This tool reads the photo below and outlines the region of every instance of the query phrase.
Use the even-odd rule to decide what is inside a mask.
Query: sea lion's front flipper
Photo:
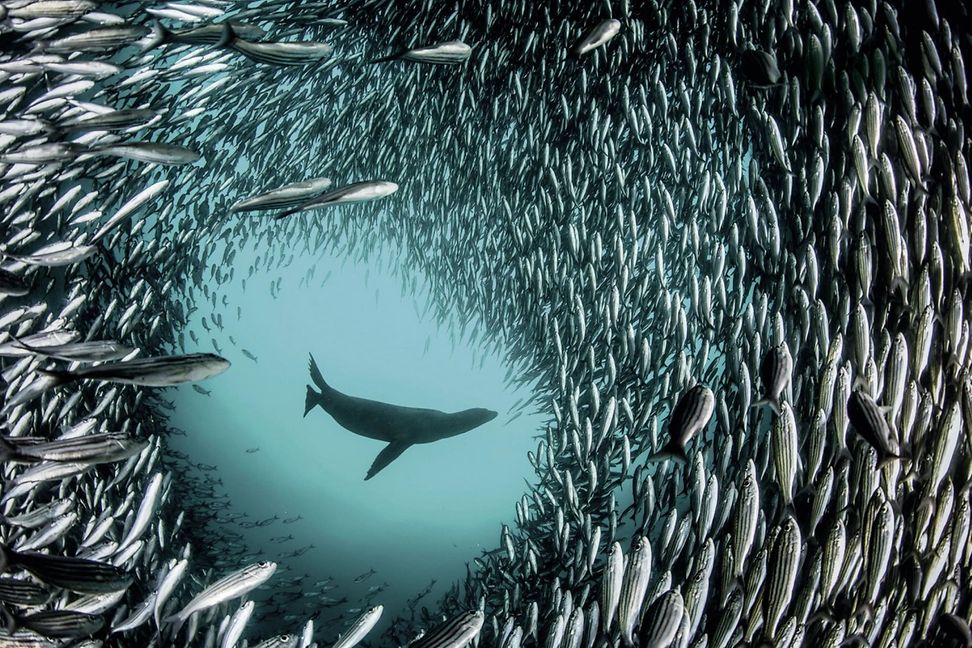
[[[399,442],[395,441],[388,444],[378,455],[369,470],[365,478],[366,481],[370,479],[402,454],[412,444],[404,442]]]

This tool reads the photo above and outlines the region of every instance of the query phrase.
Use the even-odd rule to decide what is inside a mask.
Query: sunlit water
[[[264,528],[242,529],[249,549],[281,563],[276,579],[308,573],[304,588],[314,592],[314,582],[332,577],[327,597],[348,602],[321,611],[329,634],[336,616],[371,602],[385,604],[384,625],[398,614],[409,615],[404,603],[435,580],[437,586],[418,604],[430,607],[465,570],[465,562],[498,542],[499,522],[510,522],[530,468],[527,456],[543,426],[532,405],[511,409],[531,394],[504,386],[507,369],[501,359],[452,336],[448,324],[438,327],[396,276],[378,267],[326,256],[320,259],[300,258],[288,268],[253,275],[243,290],[239,279],[219,294],[224,330],[204,331],[200,319],[213,319],[202,298],[189,326],[199,337],[198,351],[212,351],[212,337],[233,365],[230,371],[204,384],[208,397],[184,386],[174,393],[173,424],[189,433],[173,440],[173,446],[201,464],[213,464],[235,512],[247,514],[246,521],[281,518]],[[483,406],[500,412],[495,420],[458,437],[412,447],[369,482],[363,478],[384,443],[348,433],[319,407],[303,417],[309,353],[313,353],[327,382],[344,393],[391,403],[451,411]],[[244,276],[256,253],[242,250],[236,255],[237,276]],[[315,546],[298,558],[285,555],[311,543]],[[385,590],[366,599],[370,588],[388,583]],[[372,569],[377,573],[357,583],[353,580]],[[313,279],[305,281],[308,267],[315,266]],[[241,352],[245,348],[259,360],[253,362]],[[279,291],[269,288],[280,277]]]

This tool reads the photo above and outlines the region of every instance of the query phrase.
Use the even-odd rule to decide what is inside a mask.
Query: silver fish
[[[276,570],[277,563],[265,561],[250,565],[228,575],[210,585],[197,595],[177,613],[165,619],[167,623],[174,623],[179,627],[194,613],[204,610],[244,595],[266,582]]]
[[[458,65],[468,60],[473,48],[460,40],[453,40],[411,49],[403,50],[385,57],[374,59],[368,63],[376,63],[400,60],[439,65]]]
[[[92,380],[115,383],[157,387],[163,387],[204,380],[215,376],[227,370],[230,365],[229,361],[215,354],[199,353],[186,355],[149,357],[109,363],[72,370],[56,370],[52,369],[40,370],[42,374],[53,380],[55,385],[62,385],[81,380]]]
[[[590,31],[576,47],[574,51],[576,56],[581,56],[602,46],[612,39],[619,33],[621,26],[620,20],[615,19],[609,19],[600,23]]]
[[[399,187],[396,183],[387,181],[364,181],[342,187],[328,192],[318,197],[302,203],[279,214],[276,218],[281,219],[298,212],[333,205],[348,204],[372,201],[385,197],[397,191]]]
[[[305,203],[313,196],[327,190],[333,184],[329,178],[315,178],[309,180],[288,184],[272,190],[239,201],[230,206],[230,211],[234,212],[257,211],[291,207]]]

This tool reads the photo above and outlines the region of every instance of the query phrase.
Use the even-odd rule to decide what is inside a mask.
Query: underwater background
[[[403,286],[396,252],[379,249],[368,264],[324,253],[299,257],[280,272],[252,275],[245,290],[220,290],[230,306],[221,310],[223,329],[207,333],[196,313],[188,327],[233,362],[233,370],[205,384],[206,396],[184,385],[173,396],[172,425],[186,432],[169,446],[220,478],[220,490],[228,499],[226,512],[244,517],[241,522],[273,521],[266,526],[241,530],[239,540],[253,559],[275,559],[288,566],[282,577],[306,575],[306,588],[329,598],[318,601],[324,626],[349,610],[381,602],[388,618],[412,616],[408,600],[426,591],[420,606],[429,606],[466,573],[466,562],[497,544],[500,525],[513,520],[513,507],[533,473],[526,458],[542,431],[542,418],[529,410],[530,389],[509,384],[502,358],[470,340],[456,339],[457,322],[436,323],[423,305],[423,276],[411,273],[409,286]],[[350,394],[395,404],[429,407],[449,412],[487,405],[502,415],[470,433],[431,444],[413,446],[374,479],[364,482],[365,471],[385,444],[347,432],[319,408],[302,417],[309,353],[314,355],[328,383]],[[242,273],[251,266],[259,250],[241,249],[233,260]],[[285,554],[314,545],[300,557]],[[354,580],[372,570],[377,572],[358,583]],[[257,358],[255,362],[241,353],[244,348]],[[476,335],[476,321],[467,330]]]

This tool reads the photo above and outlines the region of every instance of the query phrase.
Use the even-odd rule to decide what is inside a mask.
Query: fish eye
[[[270,562],[268,561],[262,561],[258,563],[259,568],[260,567],[266,567],[270,565]]]

